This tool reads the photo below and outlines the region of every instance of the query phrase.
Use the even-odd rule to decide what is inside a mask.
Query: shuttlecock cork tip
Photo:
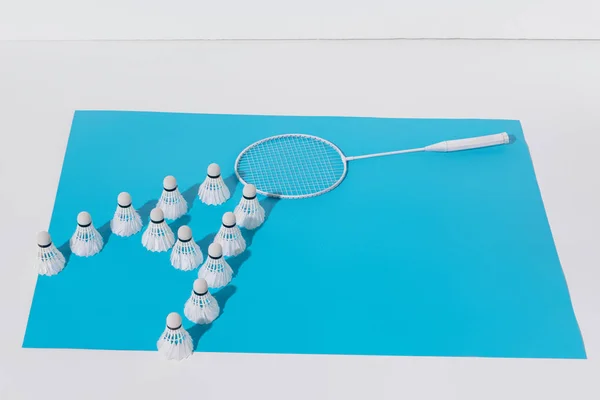
[[[82,226],[86,226],[91,224],[92,221],[91,216],[88,212],[84,211],[83,211],[79,213],[77,217],[77,221],[78,225]]]
[[[256,187],[252,184],[248,184],[244,186],[243,191],[243,196],[248,199],[251,199],[256,197]]]
[[[47,246],[51,244],[51,238],[50,234],[46,231],[40,231],[42,232],[38,232],[36,237],[37,243],[40,246]]]
[[[150,217],[151,221],[156,222],[162,222],[164,219],[164,215],[163,210],[157,207],[151,210]]]
[[[192,236],[192,231],[190,227],[184,225],[179,228],[177,234],[179,239],[183,241],[187,241],[191,240]]]
[[[125,192],[121,192],[118,196],[117,201],[120,206],[126,207],[132,204],[132,199],[129,193]]]
[[[208,285],[205,279],[201,278],[199,278],[195,280],[193,284],[193,288],[194,292],[201,295],[207,293],[208,289]]]
[[[207,170],[207,174],[209,177],[216,178],[220,176],[221,172],[220,167],[219,165],[215,163],[212,163],[208,166]]]
[[[213,243],[209,245],[208,252],[209,256],[213,258],[220,258],[222,255],[222,246],[218,243]]]
[[[167,326],[168,328],[173,329],[178,329],[182,324],[182,320],[181,316],[177,313],[173,312],[168,315],[166,320]]]
[[[234,213],[232,212],[227,212],[223,215],[222,220],[222,224],[227,227],[230,227],[235,226],[236,222],[236,218]]]
[[[164,189],[169,190],[174,190],[177,186],[177,182],[175,177],[170,175],[168,176],[166,176],[163,180],[163,185]]]

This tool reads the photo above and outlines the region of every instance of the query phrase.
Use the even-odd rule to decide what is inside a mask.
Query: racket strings
[[[346,171],[346,164],[340,151],[332,144],[319,138],[307,135],[292,134],[277,136],[258,142],[244,151],[240,156],[236,165],[236,169],[241,179],[248,183],[254,184],[259,192],[269,195],[294,198],[309,197],[323,193],[332,189],[343,179]]]

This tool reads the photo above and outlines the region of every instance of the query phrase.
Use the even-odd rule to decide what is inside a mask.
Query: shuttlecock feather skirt
[[[222,225],[215,237],[214,240],[215,243],[219,243],[222,247],[222,251],[224,256],[236,256],[242,253],[246,248],[246,243],[241,232],[239,227],[236,225],[232,226],[228,226]]]
[[[201,294],[192,291],[191,297],[186,301],[184,308],[184,316],[191,321],[198,324],[208,324],[214,321],[218,316],[220,312],[220,308],[215,298],[208,292]]]
[[[180,361],[192,355],[193,351],[193,341],[189,333],[182,327],[174,329],[167,327],[157,342],[157,348],[159,353],[169,360],[175,360]]]
[[[228,284],[231,280],[234,272],[227,262],[223,257],[214,258],[209,256],[198,272],[198,277],[205,279],[210,288],[219,288]]]
[[[169,220],[173,220],[177,219],[186,213],[188,209],[187,203],[177,187],[171,190],[163,189],[161,196],[158,201],[157,205],[163,212],[165,218]]]
[[[215,177],[207,176],[203,183],[199,186],[198,196],[201,201],[205,204],[210,205],[218,205],[222,204],[227,201],[230,197],[230,192],[223,179],[222,176]]]
[[[95,228],[92,224],[83,226],[78,225],[74,234],[70,240],[70,246],[72,253],[78,256],[85,257],[93,256],[101,251],[104,243],[102,236]]]
[[[171,229],[164,220],[155,222],[151,221],[142,236],[142,243],[149,251],[156,252],[164,252],[171,248],[175,242],[174,234]]]
[[[139,232],[142,228],[142,221],[140,216],[136,210],[130,205],[126,207],[118,205],[110,224],[111,230],[115,235],[123,237],[129,237]]]
[[[203,254],[199,246],[191,239],[186,241],[178,240],[175,244],[171,253],[170,260],[173,267],[185,271],[189,271],[198,267],[203,261]]]
[[[243,197],[240,202],[236,207],[234,211],[236,218],[237,225],[244,228],[251,230],[255,229],[263,223],[265,219],[265,211],[256,197],[250,199]]]
[[[55,275],[62,271],[65,265],[65,259],[63,255],[52,242],[48,246],[38,246],[36,262],[36,269],[40,275],[50,276]]]

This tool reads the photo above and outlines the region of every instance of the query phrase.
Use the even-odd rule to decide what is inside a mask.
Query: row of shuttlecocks
[[[184,307],[184,315],[191,321],[198,324],[209,324],[220,314],[219,304],[207,289],[223,287],[231,281],[234,272],[224,258],[240,255],[246,248],[246,243],[239,227],[251,230],[260,226],[265,221],[265,213],[256,196],[256,188],[252,185],[246,185],[243,189],[243,196],[233,212],[226,212],[222,218],[222,224],[209,248],[206,262],[201,249],[193,239],[192,230],[187,226],[181,226],[177,232],[177,239],[165,220],[176,220],[188,212],[188,205],[178,188],[176,179],[172,176],[166,176],[163,181],[163,190],[155,208],[151,210],[149,223],[142,236],[142,245],[151,252],[164,252],[171,249],[170,262],[174,268],[185,271],[190,271],[203,264],[198,273],[198,278],[194,281],[192,293]],[[182,320],[178,313],[171,313],[167,318],[167,325],[157,344],[158,350],[168,359],[182,359],[188,357],[193,351],[191,337],[182,326]],[[78,213],[76,230],[69,241],[71,252],[79,257],[90,257],[100,252],[104,245],[102,236],[94,226],[91,215],[86,211]],[[141,216],[133,206],[131,196],[126,191],[118,194],[116,211],[110,223],[111,233],[123,237],[129,237],[141,231],[143,227]],[[65,267],[65,257],[53,243],[48,232],[44,231],[37,234],[38,248],[36,266],[39,274],[50,276],[58,274]],[[198,191],[198,197],[206,205],[222,205],[232,196],[221,175],[218,164],[210,164],[206,176]]]

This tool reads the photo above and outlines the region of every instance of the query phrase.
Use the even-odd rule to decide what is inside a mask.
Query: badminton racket
[[[241,184],[254,184],[257,192],[266,196],[285,199],[296,199],[312,197],[324,194],[336,188],[346,177],[348,161],[385,156],[418,152],[452,152],[501,145],[509,143],[509,136],[505,133],[440,142],[425,147],[348,157],[335,145],[329,141],[318,137],[304,134],[286,134],[269,137],[253,143],[241,152],[235,162],[235,172]]]

